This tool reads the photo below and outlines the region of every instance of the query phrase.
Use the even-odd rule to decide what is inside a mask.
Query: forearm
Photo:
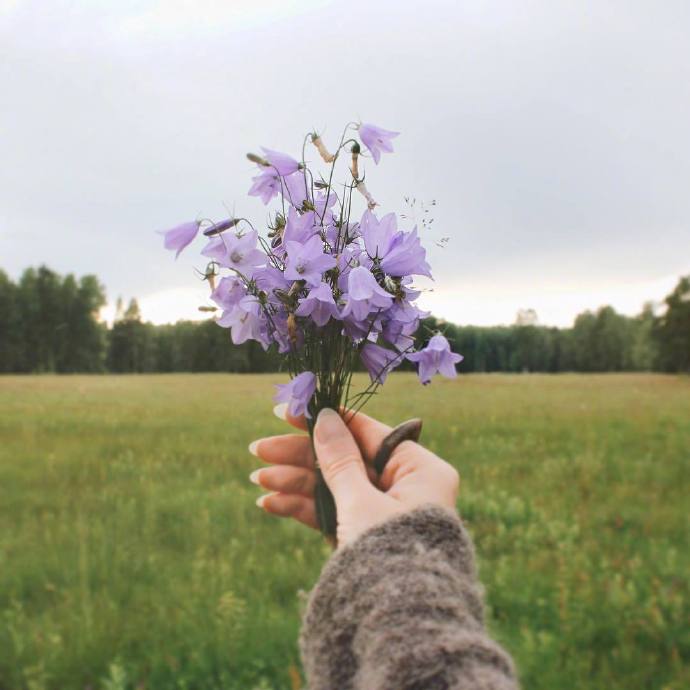
[[[481,688],[507,690],[517,687],[510,657],[487,636],[484,628],[481,596],[476,579],[471,541],[456,517],[441,508],[425,507],[391,520],[370,530],[349,546],[336,553],[326,566],[310,598],[304,621],[301,642],[303,661],[311,689],[396,690],[404,688]]]

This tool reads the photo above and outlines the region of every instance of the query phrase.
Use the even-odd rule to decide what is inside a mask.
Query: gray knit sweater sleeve
[[[353,543],[337,551],[326,565],[316,586],[310,595],[304,617],[300,643],[303,662],[310,690],[514,690],[518,687],[511,659],[488,635],[484,627],[481,589],[476,579],[472,542],[457,516],[442,508],[426,506],[390,520],[369,530]]]

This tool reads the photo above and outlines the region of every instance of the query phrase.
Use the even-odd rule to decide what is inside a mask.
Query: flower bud
[[[237,225],[239,221],[239,219],[228,218],[228,219],[213,224],[209,227],[203,231],[204,236],[209,237],[216,236],[229,229]]]
[[[217,265],[215,261],[212,261],[207,264],[205,271],[203,275],[203,280],[208,281],[212,291],[216,288]]]
[[[311,140],[314,146],[316,147],[324,162],[329,163],[333,162],[335,160],[336,156],[330,153],[325,146],[319,135],[315,134],[311,134]]]
[[[360,152],[360,146],[356,141],[351,148],[352,161],[351,166],[351,171],[352,175],[355,180],[359,180],[358,160]]]
[[[247,158],[252,162],[262,166],[267,167],[271,164],[264,158],[256,154],[250,152],[246,154]]]
[[[370,211],[374,209],[378,204],[373,198],[371,194],[366,187],[364,181],[362,180],[357,182],[356,189],[364,196],[367,201],[367,206]]]

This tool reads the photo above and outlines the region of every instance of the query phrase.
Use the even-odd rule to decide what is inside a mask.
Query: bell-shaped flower
[[[224,312],[217,322],[220,326],[231,329],[231,339],[235,345],[241,344],[251,339],[256,340],[266,347],[267,345],[264,335],[264,316],[257,298],[252,295],[248,295],[239,301],[239,303],[228,311]]]
[[[284,275],[289,280],[304,280],[308,285],[316,287],[321,283],[323,273],[336,265],[336,258],[324,252],[323,243],[320,237],[316,235],[303,244],[295,241],[286,242],[287,259]]]
[[[317,217],[325,223],[332,223],[335,219],[331,210],[334,205],[338,202],[338,194],[332,189],[329,191],[319,191],[316,195],[315,199],[313,203]]]
[[[293,208],[290,208],[285,227],[283,231],[282,242],[283,245],[291,241],[303,244],[315,235],[318,229],[315,223],[315,216],[314,212],[308,212],[301,215]]]
[[[337,256],[338,280],[338,287],[342,294],[347,293],[348,289],[348,281],[350,272],[355,268],[361,265],[361,258],[367,259],[365,252],[362,257],[362,250],[356,245],[352,244],[339,252]]]
[[[345,299],[345,306],[341,314],[343,318],[351,315],[355,321],[363,321],[372,312],[388,308],[393,300],[392,296],[378,285],[372,273],[366,268],[361,265],[349,271],[347,282],[347,293]]]
[[[307,178],[301,173],[293,173],[283,178],[283,186],[282,190],[284,199],[296,209],[303,209],[305,201],[309,202],[311,198],[311,194],[308,185]]]
[[[308,408],[309,403],[316,389],[316,376],[311,371],[305,371],[296,376],[287,384],[277,384],[278,391],[274,397],[274,401],[280,403],[287,403],[287,408],[288,414],[292,417],[299,417],[303,415],[308,418],[311,418]]]
[[[381,152],[392,153],[394,149],[390,141],[399,135],[399,132],[389,131],[371,124],[363,123],[359,127],[359,135],[363,143],[371,153],[376,164],[379,163]]]
[[[390,213],[386,215],[379,221],[376,216],[370,211],[365,211],[360,222],[360,231],[363,238],[366,250],[369,256],[373,259],[381,259],[388,253],[391,246],[397,233],[397,220],[394,213]]]
[[[369,374],[371,381],[376,383],[383,384],[388,374],[394,368],[401,363],[403,358],[396,352],[372,343],[368,343],[361,349],[360,356],[363,363]]]
[[[384,313],[382,335],[385,340],[401,351],[405,350],[414,345],[414,335],[416,332],[421,318],[424,318],[430,314],[419,309],[414,305],[408,302],[400,302],[396,301],[392,307]]]
[[[198,221],[193,221],[181,224],[169,230],[160,232],[164,237],[164,248],[170,250],[176,251],[176,259],[185,247],[186,248],[195,238],[199,230],[200,225]]]
[[[360,229],[368,256],[388,274],[397,277],[413,275],[423,275],[431,277],[430,268],[426,260],[426,251],[421,245],[416,228],[410,233],[397,230],[397,220],[394,213],[387,214],[380,221],[371,211],[365,211],[360,222]]]
[[[290,324],[289,314],[281,304],[278,312],[273,314],[270,321],[270,334],[273,341],[277,346],[280,354],[292,352],[302,347],[304,342],[304,333],[302,329],[298,327],[296,323]]]
[[[280,193],[282,188],[280,176],[274,168],[270,167],[266,167],[256,176],[252,178],[253,183],[249,190],[248,195],[253,196],[258,196],[265,205],[269,203],[272,199]]]
[[[317,287],[311,289],[307,297],[301,299],[298,307],[295,313],[297,316],[310,317],[317,326],[322,327],[328,322],[331,317],[338,318],[338,309],[334,299],[331,286],[327,283],[323,282]]]
[[[258,289],[263,291],[271,296],[275,290],[288,290],[292,283],[286,279],[282,271],[270,264],[257,269],[253,272],[252,277],[255,282]]]
[[[412,232],[400,232],[396,234],[385,255],[380,262],[380,266],[387,274],[398,277],[413,275],[421,275],[431,277],[430,267],[426,260],[426,250],[422,247],[415,227]]]
[[[247,294],[245,284],[238,278],[234,276],[226,276],[221,279],[216,287],[211,294],[211,298],[219,307],[225,311],[229,310],[236,306]]]
[[[296,160],[287,154],[262,147],[263,152],[266,159],[272,168],[280,175],[284,177],[292,174],[301,168],[301,164]]]
[[[438,373],[445,377],[450,378],[456,377],[456,372],[455,365],[463,359],[462,355],[454,353],[450,350],[450,345],[447,339],[441,334],[436,334],[429,341],[426,347],[419,351],[407,355],[407,359],[418,364],[418,376],[423,384],[428,384],[433,376]]]
[[[312,196],[312,191],[305,177],[302,173],[295,173],[283,178],[283,197],[293,207],[298,210],[311,209],[315,211],[320,223],[329,223],[333,218],[332,208],[338,201],[338,195],[332,188],[330,192],[318,191],[315,197]]]
[[[349,247],[359,249],[358,245],[351,246],[357,242],[359,235],[359,223],[348,223],[343,220],[342,224],[331,221],[325,228],[325,234],[326,240],[335,251],[336,245],[339,253]]]
[[[224,235],[211,239],[201,254],[217,261],[221,266],[235,270],[250,278],[255,268],[266,264],[266,254],[257,248],[258,232],[253,230],[243,234],[239,233]]]

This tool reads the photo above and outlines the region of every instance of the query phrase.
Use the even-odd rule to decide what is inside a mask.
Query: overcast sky
[[[245,196],[254,170],[243,154],[262,145],[298,154],[303,134],[314,127],[331,143],[346,121],[360,119],[402,132],[393,155],[367,165],[367,184],[385,211],[405,211],[403,196],[437,202],[427,244],[437,283],[423,302],[438,315],[460,323],[511,323],[518,308],[536,308],[542,323],[565,325],[580,311],[606,303],[635,314],[646,299],[661,299],[690,267],[690,3],[686,1],[499,1],[253,0],[0,0],[0,266],[16,278],[26,266],[44,263],[61,272],[96,273],[105,284],[109,298],[138,296],[146,318],[159,322],[191,316],[206,294],[192,270],[203,265],[194,246],[175,263],[154,231],[197,217],[226,218],[228,208],[263,222],[267,212],[257,199]],[[434,243],[447,235],[451,240],[443,250]]]

